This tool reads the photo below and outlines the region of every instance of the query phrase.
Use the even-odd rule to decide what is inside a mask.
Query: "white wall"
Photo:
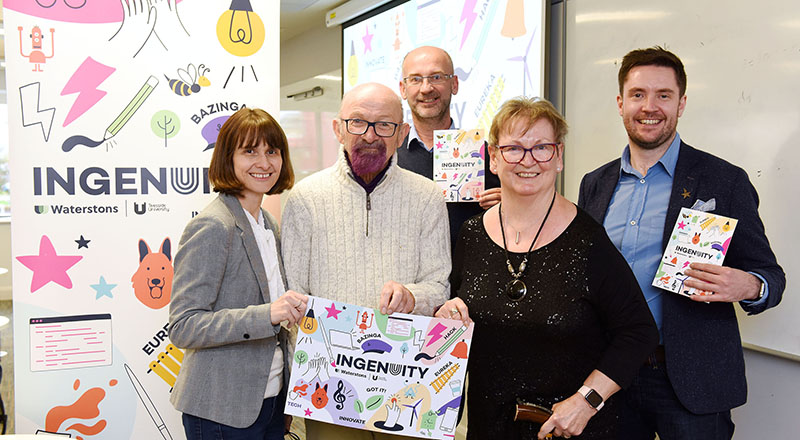
[[[733,411],[733,420],[736,425],[734,440],[747,440],[764,438],[775,439],[787,439],[798,438],[797,425],[798,404],[800,404],[800,363],[753,350],[745,349],[745,356],[748,385],[748,404]]]
[[[282,43],[280,50],[280,86],[284,86],[304,80],[338,69],[342,68],[341,51],[341,30],[340,26],[329,28],[325,26],[324,20],[320,19],[319,26]]]

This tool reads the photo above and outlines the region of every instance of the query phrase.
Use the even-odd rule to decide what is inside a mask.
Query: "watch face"
[[[596,408],[603,403],[603,399],[595,390],[591,390],[586,394],[585,398],[587,401],[592,407]]]

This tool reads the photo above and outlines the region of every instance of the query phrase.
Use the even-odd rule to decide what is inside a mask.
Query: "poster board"
[[[197,0],[140,2],[58,0],[54,2],[4,0],[12,202],[12,259],[14,315],[15,427],[17,433],[56,432],[78,438],[150,439],[184,439],[180,415],[168,402],[184,353],[170,342],[167,327],[174,259],[184,225],[214,198],[206,174],[220,124],[241,106],[258,107],[278,116],[279,3],[253,1],[250,10],[229,10],[230,2],[205,2]]]

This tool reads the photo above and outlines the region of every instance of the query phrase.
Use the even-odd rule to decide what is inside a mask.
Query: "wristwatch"
[[[585,399],[589,405],[598,411],[604,406],[604,400],[602,396],[597,392],[593,389],[583,384],[578,391]]]
[[[762,281],[758,295],[755,301],[760,301],[763,297],[765,292],[766,286],[766,284]]]

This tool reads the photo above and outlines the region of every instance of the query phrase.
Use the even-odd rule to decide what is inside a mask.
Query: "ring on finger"
[[[450,311],[450,316],[453,317],[459,314],[460,314],[459,310],[455,308],[452,308]]]

